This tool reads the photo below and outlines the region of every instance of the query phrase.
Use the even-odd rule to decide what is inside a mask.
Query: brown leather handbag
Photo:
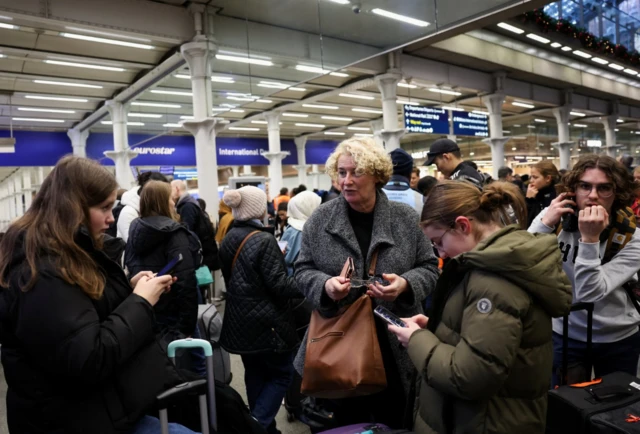
[[[309,327],[301,391],[305,395],[320,398],[336,399],[368,395],[383,391],[387,386],[386,374],[377,335],[370,297],[365,294],[333,318],[324,318],[314,309]],[[369,272],[371,278],[375,273],[377,251],[373,255]]]

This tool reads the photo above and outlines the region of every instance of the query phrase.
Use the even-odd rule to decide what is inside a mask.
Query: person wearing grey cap
[[[389,153],[393,164],[393,173],[390,179],[382,189],[390,200],[407,204],[415,209],[419,216],[422,214],[423,204],[423,196],[418,192],[410,188],[410,180],[413,169],[413,158],[407,152],[402,149],[398,148]]]
[[[456,143],[449,139],[443,138],[437,140],[431,144],[425,165],[435,164],[438,170],[444,174],[448,179],[466,181],[471,183],[482,190],[484,182],[482,175],[472,168],[464,163],[461,157],[460,149]]]

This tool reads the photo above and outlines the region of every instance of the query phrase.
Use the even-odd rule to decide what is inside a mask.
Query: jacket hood
[[[153,216],[149,217],[141,218],[136,219],[131,223],[127,245],[131,247],[136,254],[143,255],[155,249],[166,242],[173,232],[183,229],[186,229],[179,223],[169,217],[161,216]]]
[[[465,268],[474,268],[488,271],[497,274],[520,287],[536,298],[542,307],[553,317],[563,316],[568,313],[572,299],[572,286],[562,267],[561,253],[558,247],[556,236],[546,234],[532,234],[519,229],[516,225],[512,225],[498,231],[477,245],[475,249],[469,252],[462,254],[457,258]]]
[[[126,205],[133,207],[139,214],[140,208],[140,196],[138,195],[138,191],[139,187],[137,186],[122,194],[121,202],[123,206],[128,206]]]

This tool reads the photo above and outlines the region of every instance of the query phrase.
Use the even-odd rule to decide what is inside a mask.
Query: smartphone
[[[278,245],[281,251],[284,253],[288,245],[288,242],[286,241],[278,241]]]
[[[173,273],[174,269],[183,261],[183,255],[181,254],[177,254],[179,255],[174,258],[168,263],[157,273],[156,277],[165,275],[169,275]]]
[[[405,328],[408,326],[402,320],[386,308],[382,306],[377,306],[374,310],[374,314],[375,314],[390,324],[399,327]]]
[[[578,213],[576,206],[569,206],[575,212],[571,213],[567,213],[562,216],[562,230],[566,232],[575,232],[579,230]]]

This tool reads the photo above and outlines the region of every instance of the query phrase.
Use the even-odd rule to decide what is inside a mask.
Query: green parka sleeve
[[[423,375],[429,385],[445,394],[461,399],[476,400],[492,396],[499,390],[507,378],[519,348],[523,331],[522,320],[530,307],[530,300],[526,293],[516,286],[495,276],[490,277],[475,271],[470,279],[465,290],[465,303],[462,317],[460,339],[458,344],[454,346],[443,343],[430,330],[421,330],[414,333],[409,342],[408,351],[414,365]]]

